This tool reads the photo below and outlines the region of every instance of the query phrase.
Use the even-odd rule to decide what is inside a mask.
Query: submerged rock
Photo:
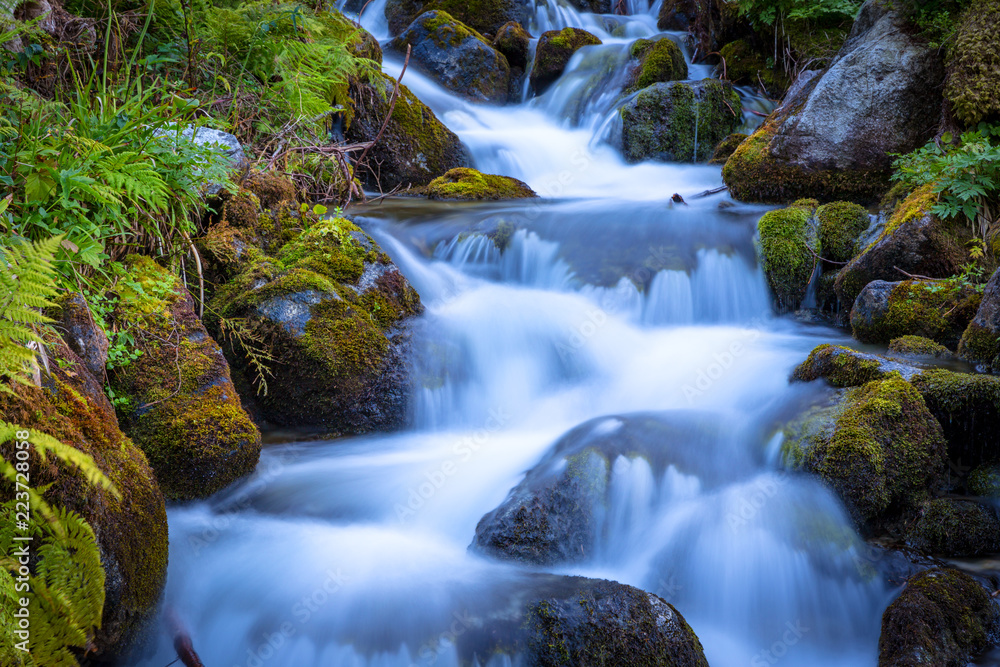
[[[411,194],[423,195],[433,200],[502,200],[531,198],[538,197],[531,188],[521,181],[510,177],[486,174],[470,168],[456,168],[435,179],[426,187],[411,191]]]
[[[921,336],[954,348],[979,307],[982,297],[972,285],[958,281],[903,281],[894,283],[877,280],[869,283],[858,296],[851,311],[850,320],[854,335],[860,342],[885,344],[896,338],[908,335]]]
[[[919,517],[906,539],[909,545],[929,555],[949,558],[982,556],[1000,551],[1000,521],[993,510],[979,503],[942,498],[930,501],[921,509]]]
[[[815,409],[787,428],[782,451],[786,466],[817,474],[837,492],[860,528],[871,531],[896,516],[917,506],[927,495],[941,485],[941,471],[945,469],[945,442],[939,425],[916,390],[897,374],[846,391],[835,406]]]
[[[568,27],[558,31],[548,31],[542,34],[536,47],[535,57],[529,80],[531,88],[536,94],[541,94],[561,76],[566,66],[575,52],[586,46],[602,44],[601,40],[586,31],[576,28]]]
[[[742,122],[741,105],[739,97],[729,84],[711,78],[698,82],[656,83],[643,89],[621,107],[620,113],[622,121],[622,150],[626,161],[635,162],[650,159],[662,161],[706,161],[712,156],[715,146],[737,129]]]
[[[430,109],[408,90],[405,85],[400,85],[400,94],[385,132],[369,153],[370,164],[378,165],[377,172],[370,169],[360,169],[358,175],[366,188],[388,191],[398,186],[414,186],[425,185],[438,175],[456,167],[469,166],[470,160],[458,137],[440,122]],[[389,102],[396,82],[384,74],[378,74],[368,81],[352,80],[349,93],[356,106],[356,113],[346,133],[347,141],[358,143],[374,141],[389,110]]]
[[[510,79],[510,69],[506,58],[479,34],[442,11],[430,11],[418,16],[402,34],[391,42],[391,48],[403,53],[409,45],[412,49],[411,58],[416,67],[433,78],[454,93],[469,100],[496,103],[506,101]]]
[[[998,623],[997,608],[987,591],[971,577],[957,570],[934,568],[911,577],[900,595],[884,612],[879,646],[879,667],[961,667],[996,643],[998,639]]]
[[[987,365],[992,365],[995,371],[1000,371],[1000,268],[992,276],[986,285],[978,311],[963,334],[958,351],[959,355],[966,360]]]
[[[879,0],[868,0],[861,10],[849,36],[829,68],[776,110],[756,133],[736,151],[723,170],[724,179],[734,197],[747,201],[784,202],[808,195],[825,199],[874,200],[888,188],[892,154],[905,154],[923,145],[934,133],[941,115],[941,97],[934,93],[943,83],[944,71],[938,52],[912,35],[902,18]]]
[[[90,642],[92,659],[112,664],[130,646],[155,611],[165,582],[168,550],[167,519],[163,496],[144,453],[120,431],[115,411],[102,390],[103,383],[91,375],[86,363],[60,340],[48,340],[49,355],[54,361],[42,375],[42,387],[14,385],[12,394],[0,393],[0,420],[45,433],[69,447],[89,455],[121,494],[119,499],[106,490],[92,486],[75,467],[56,462],[50,457],[47,465],[35,460],[31,467],[31,486],[45,489],[45,497],[50,503],[79,513],[94,529],[105,577],[105,602],[101,625]],[[14,461],[13,443],[6,444],[11,450],[0,452],[5,460]]]
[[[817,230],[817,223],[813,214],[814,206],[807,201],[782,210],[769,211],[757,223],[758,237],[758,250],[762,267],[779,309],[784,311],[797,309],[804,298],[817,265],[821,250]]]
[[[131,256],[126,260],[131,280],[142,288],[126,287],[114,316],[116,325],[133,333],[143,354],[128,365],[115,368],[110,375],[111,388],[124,402],[117,407],[123,428],[145,453],[166,496],[172,499],[205,498],[254,470],[262,447],[259,431],[243,408],[232,381],[228,364],[218,344],[211,338],[195,313],[193,300],[176,277],[147,257]]]

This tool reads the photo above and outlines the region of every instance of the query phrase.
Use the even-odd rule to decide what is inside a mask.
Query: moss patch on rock
[[[715,148],[709,163],[723,165],[733,153],[749,136],[741,133],[734,133],[722,140]]]
[[[630,49],[631,57],[637,59],[638,63],[630,76],[630,81],[625,90],[627,94],[660,82],[667,82],[686,79],[688,75],[688,68],[682,52],[675,42],[667,37],[663,37],[655,40],[640,39],[633,43]]]
[[[902,355],[932,357],[940,359],[948,359],[954,356],[950,350],[944,346],[930,339],[921,336],[909,335],[905,335],[891,340],[888,347],[890,352]]]
[[[819,238],[809,209],[798,206],[793,206],[786,209],[771,211],[762,216],[757,225],[759,237],[758,248],[763,270],[780,309],[793,310],[798,307],[805,295],[816,266],[820,251]]]
[[[928,555],[950,558],[983,556],[1000,550],[1000,521],[993,510],[974,502],[941,498],[929,501],[922,508],[919,517],[907,536],[908,544]]]
[[[910,379],[917,373],[918,369],[900,364],[880,356],[860,352],[846,347],[824,344],[815,348],[806,360],[795,369],[791,377],[793,381],[809,382],[824,378],[831,386],[842,388],[861,386],[875,380],[883,379],[894,373],[898,373],[905,379]]]
[[[1000,270],[996,270],[985,287],[980,308],[962,336],[958,352],[962,358],[972,362],[992,365],[994,373],[1000,373]]]
[[[291,180],[284,176],[270,172],[254,171],[249,174],[244,182],[243,187],[257,197],[261,207],[265,209],[269,209],[278,204],[288,201],[295,201],[298,197],[298,189]],[[251,221],[246,218],[239,218],[239,213],[235,213],[236,219],[230,223],[236,226],[247,226]],[[248,215],[253,215],[249,209],[245,211]]]
[[[873,281],[860,294],[851,313],[851,323],[854,335],[861,342],[886,344],[893,339],[908,335],[922,336],[951,347],[956,347],[964,331],[975,315],[981,303],[982,294],[973,286],[958,279],[937,282],[921,281],[906,281],[895,283]],[[877,304],[869,304],[867,296],[878,290]]]
[[[494,48],[505,56],[511,68],[517,68],[524,72],[527,67],[530,54],[530,44],[532,37],[518,22],[508,22],[497,31],[493,44]]]
[[[488,200],[492,201],[538,197],[536,193],[526,184],[516,179],[504,176],[485,174],[470,168],[458,168],[449,171],[431,182],[428,186],[411,191],[412,194],[423,195],[433,200]]]
[[[981,122],[1000,118],[1000,31],[996,30],[1000,22],[1000,0],[978,0],[971,4],[960,19],[954,42],[948,49],[945,97],[950,102],[953,115],[967,126],[974,126]]]
[[[400,33],[415,19],[422,13],[436,10],[446,12],[466,25],[483,34],[495,35],[504,24],[513,21],[521,21],[527,17],[524,7],[515,0],[389,0],[386,5],[385,13],[392,34],[396,35]]]
[[[561,76],[574,53],[585,46],[602,44],[601,40],[595,36],[581,29],[568,27],[558,31],[548,31],[542,34],[536,47],[535,59],[530,75],[530,86],[539,95]]]
[[[816,213],[819,224],[820,243],[823,251],[823,257],[834,262],[847,262],[853,257],[857,249],[858,237],[870,226],[870,218],[867,210],[859,205],[841,201],[820,206]]]
[[[719,75],[737,85],[748,86],[759,88],[763,87],[766,93],[778,98],[787,90],[791,83],[790,79],[781,69],[767,66],[767,58],[757,50],[753,48],[748,40],[740,39],[726,44],[721,48],[719,54],[724,63],[724,68],[720,64]]]

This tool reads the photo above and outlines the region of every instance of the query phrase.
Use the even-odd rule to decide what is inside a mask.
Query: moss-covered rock
[[[165,581],[168,550],[167,518],[163,498],[152,471],[142,451],[120,431],[115,411],[102,391],[102,382],[92,376],[83,361],[59,340],[49,340],[50,373],[43,373],[43,387],[16,386],[14,395],[0,393],[0,419],[53,436],[62,443],[90,455],[120,493],[120,498],[89,484],[76,469],[49,459],[45,465],[36,459],[31,464],[31,486],[45,489],[44,496],[51,504],[78,512],[94,529],[105,574],[105,603],[101,626],[93,640],[92,659],[110,663],[126,649],[155,611]],[[13,443],[7,443],[11,450],[0,453],[7,460],[14,460]]]
[[[383,61],[383,55],[381,47],[377,39],[363,28],[361,24],[349,18],[339,11],[333,9],[328,11],[316,11],[311,15],[322,24],[330,36],[335,36],[345,43],[348,49],[355,57],[369,59],[381,65]]]
[[[879,237],[862,250],[838,275],[835,287],[842,306],[852,305],[865,286],[874,280],[897,281],[902,277],[900,270],[913,274],[935,278],[947,278],[960,272],[969,257],[964,245],[970,237],[968,226],[940,220],[929,211],[936,198],[929,186],[915,190],[895,210]]]
[[[960,667],[991,647],[997,641],[998,623],[997,610],[988,592],[970,576],[956,570],[934,568],[911,577],[900,595],[884,612],[879,646],[879,667]]]
[[[498,51],[507,59],[509,66],[513,69],[519,69],[522,73],[526,71],[530,55],[530,44],[532,37],[518,22],[509,22],[501,27],[497,32],[493,44],[494,48]]]
[[[994,376],[957,373],[941,369],[925,370],[912,380],[913,385],[922,395],[928,407],[941,424],[948,442],[949,458],[964,466],[1000,462],[1000,429],[996,428],[1000,420],[1000,378]]]
[[[416,67],[454,93],[472,101],[499,103],[506,100],[510,81],[510,69],[506,58],[499,52],[480,34],[442,11],[429,11],[418,16],[402,34],[390,43],[391,49],[405,53],[407,47],[411,47],[411,60]]]
[[[716,164],[723,165],[744,140],[745,141],[749,136],[741,133],[734,133],[725,138],[717,145],[713,151],[712,157],[709,161],[710,164]]]
[[[867,210],[859,205],[841,201],[824,205],[818,208],[816,215],[819,222],[819,235],[824,258],[839,263],[848,262],[857,252],[858,239],[870,225],[870,218]]]
[[[921,336],[954,348],[979,307],[983,295],[973,286],[959,279],[936,282],[911,280],[893,283],[877,280],[869,283],[858,296],[851,311],[850,320],[854,335],[859,341],[867,343],[886,344],[895,338],[907,335]]]
[[[510,177],[486,174],[470,168],[458,168],[449,171],[442,176],[435,179],[426,187],[413,190],[412,194],[424,195],[433,200],[488,200],[492,201],[514,199],[532,198],[538,196],[531,188],[521,181]]]
[[[780,310],[795,310],[804,297],[816,267],[820,251],[819,238],[814,217],[810,209],[797,206],[768,212],[758,222],[758,249],[762,267]]]
[[[996,499],[1000,498],[1000,465],[996,464],[990,464],[977,467],[970,474],[966,484],[970,493],[980,496],[992,499]]]
[[[312,220],[306,229],[271,258],[256,262],[219,290],[212,301],[209,320],[213,327],[222,326],[219,317],[243,318],[254,335],[265,341],[274,358],[268,375],[261,377],[246,349],[230,345],[227,352],[237,368],[260,395],[256,396],[256,404],[267,421],[284,426],[314,426],[341,433],[397,428],[405,421],[408,378],[406,359],[409,338],[407,319],[422,310],[417,294],[373,240],[346,218]]]
[[[575,52],[586,46],[601,45],[601,40],[595,36],[581,29],[568,27],[561,30],[548,31],[542,34],[536,47],[535,57],[529,79],[531,88],[536,94],[540,94],[559,78]]]
[[[437,176],[455,167],[469,166],[470,160],[458,137],[441,123],[430,109],[424,104],[404,85],[400,85],[400,94],[385,132],[369,153],[369,164],[378,166],[359,169],[358,175],[366,188],[388,190],[398,187],[426,185]],[[346,133],[347,141],[359,143],[374,141],[389,110],[389,100],[395,85],[394,80],[383,74],[377,74],[369,81],[355,80],[351,82],[350,95],[355,105],[355,116]]]
[[[637,60],[629,77],[629,82],[625,89],[627,93],[634,92],[656,83],[688,79],[688,68],[682,52],[674,41],[664,36],[655,40],[645,39],[636,40],[630,47],[630,56]]]
[[[528,16],[525,6],[516,0],[388,0],[385,7],[385,13],[392,35],[398,35],[416,18],[424,12],[438,10],[446,12],[464,24],[483,34],[495,35],[502,26],[509,22],[526,22]]]
[[[622,132],[621,139],[623,155],[628,162],[637,162],[649,159],[663,161],[704,161],[710,158],[716,145],[735,130],[742,123],[741,104],[738,94],[727,84],[711,78],[695,83],[676,82],[670,83],[657,83],[643,89],[621,107]]]
[[[260,432],[242,407],[221,348],[211,339],[195,313],[193,300],[176,277],[147,257],[129,256],[125,262],[131,279],[118,284],[120,299],[113,316],[115,326],[132,332],[143,355],[126,366],[116,367],[109,377],[114,394],[126,401],[117,406],[123,428],[145,453],[167,498],[184,499],[207,497],[255,469],[261,448]]]
[[[980,556],[1000,551],[1000,521],[993,510],[975,502],[942,498],[929,501],[923,507],[915,524],[907,536],[907,543],[925,554],[947,558]]]
[[[905,356],[932,357],[939,359],[949,359],[954,357],[953,353],[946,347],[934,341],[924,337],[911,335],[905,335],[891,340],[888,347],[889,352]]]
[[[867,2],[862,9],[850,36],[829,68],[787,99],[736,152],[724,168],[724,179],[734,197],[748,201],[783,202],[807,195],[825,200],[876,201],[889,186],[892,153],[907,153],[925,144],[937,126],[941,111],[940,99],[929,93],[943,81],[943,67],[938,53],[913,35],[912,31],[888,3]]]
[[[795,381],[811,382],[822,378],[835,387],[843,388],[860,386],[872,381],[886,378],[893,373],[897,373],[908,380],[920,372],[917,368],[896,362],[877,355],[863,353],[846,347],[824,344],[815,348],[806,360],[794,370],[791,379]]]
[[[252,171],[247,176],[243,184],[244,189],[255,196],[260,208],[269,209],[283,202],[297,200],[299,193],[298,189],[292,181],[285,176],[272,172]],[[255,212],[257,208],[247,196],[238,194],[234,199],[238,199],[228,221],[234,226],[241,227],[253,227],[257,219]]]
[[[657,19],[657,27],[663,31],[675,31],[689,33],[699,54],[709,54],[719,50],[719,45],[735,37],[735,28],[740,19],[738,12],[732,4],[715,0],[663,0]]]
[[[859,526],[870,531],[906,511],[911,510],[926,498],[928,492],[941,486],[940,476],[945,464],[945,442],[939,425],[916,390],[898,375],[891,376],[847,390],[839,404],[813,413],[787,428],[782,454],[787,465],[817,474],[838,493]]]
[[[767,67],[767,57],[758,50],[752,47],[748,39],[739,39],[724,45],[719,52],[722,60],[719,75],[737,85],[754,87],[758,89],[762,87],[769,95],[780,97],[791,84],[789,77],[780,67]]]
[[[958,352],[961,357],[969,361],[993,366],[994,372],[1000,372],[1000,270],[996,270],[985,287],[981,304],[978,311],[962,336]]]
[[[974,126],[983,121],[1000,118],[1000,33],[996,29],[1000,22],[1000,0],[980,0],[971,3],[960,19],[953,43],[948,50],[948,75],[944,96],[950,102],[952,113],[967,126]]]

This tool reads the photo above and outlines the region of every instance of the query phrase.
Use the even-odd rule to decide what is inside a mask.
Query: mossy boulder
[[[50,373],[43,372],[41,388],[17,385],[13,395],[0,393],[0,420],[44,432],[68,446],[88,454],[121,494],[119,498],[88,483],[77,469],[49,459],[44,465],[36,458],[31,463],[31,484],[42,489],[47,502],[78,512],[94,529],[105,574],[105,602],[101,626],[92,641],[92,659],[111,663],[129,647],[155,612],[165,582],[168,551],[167,519],[163,496],[144,453],[120,431],[115,411],[102,390],[103,382],[91,375],[85,363],[69,347],[53,336],[49,340]],[[12,443],[6,444],[12,450],[0,452],[5,460],[14,460]]]
[[[722,140],[715,148],[709,163],[723,165],[733,153],[749,136],[741,133],[734,133]]]
[[[917,520],[907,536],[907,544],[928,555],[950,558],[982,556],[1000,551],[1000,522],[994,510],[976,502],[942,498],[929,501],[921,509]]]
[[[527,8],[517,0],[387,0],[385,7],[385,13],[391,33],[397,35],[404,31],[421,13],[437,10],[446,12],[457,20],[483,34],[495,35],[502,26],[510,21],[525,23],[528,17]]]
[[[1000,270],[996,270],[988,282],[983,293],[982,301],[976,314],[963,334],[958,351],[960,356],[969,361],[993,366],[994,372],[1000,372]]]
[[[697,637],[678,610],[659,597],[633,587],[611,581],[539,574],[523,576],[520,581],[493,596],[492,609],[485,612],[463,612],[463,617],[471,616],[468,631],[459,634],[456,642],[460,665],[489,664],[497,662],[543,666],[570,665],[635,665],[645,667],[708,667],[702,647]]]
[[[809,207],[792,206],[788,208],[767,212],[758,222],[758,250],[763,271],[780,310],[794,310],[800,305],[816,268],[820,251],[819,237],[813,211]]]
[[[982,296],[974,286],[959,280],[952,280],[936,282],[911,280],[893,283],[877,280],[869,283],[858,296],[851,311],[850,320],[854,336],[863,343],[888,344],[892,339],[907,335],[922,336],[953,348],[957,346],[961,336],[979,308]]]
[[[359,169],[359,177],[366,188],[389,191],[398,186],[415,186],[426,185],[437,176],[455,167],[469,166],[470,158],[458,137],[441,123],[430,109],[424,104],[404,85],[400,85],[400,93],[385,132],[368,154],[369,164],[379,166]],[[349,142],[360,143],[374,141],[389,110],[389,103],[395,84],[394,80],[380,73],[367,80],[352,80],[349,95],[355,104],[355,115],[346,133]]]
[[[791,377],[793,381],[811,382],[823,378],[832,386],[840,388],[857,387],[873,381],[887,378],[890,374],[897,373],[905,379],[909,380],[920,372],[917,368],[888,359],[878,355],[863,353],[846,347],[827,344],[822,344],[814,349],[806,360],[795,369]]]
[[[600,39],[581,29],[568,27],[561,30],[546,31],[542,34],[536,47],[535,57],[529,79],[531,89],[537,94],[541,94],[560,77],[573,55],[580,49],[586,46],[598,45],[602,43]]]
[[[816,212],[819,225],[819,235],[824,259],[839,263],[847,262],[853,258],[857,251],[858,240],[870,225],[870,218],[867,210],[859,205],[849,202],[840,201],[827,204],[819,207]]]
[[[746,201],[785,202],[807,195],[826,200],[876,201],[888,187],[893,153],[907,153],[923,145],[933,135],[941,114],[941,98],[932,92],[940,87],[944,75],[939,53],[914,36],[904,20],[885,3],[870,0],[862,8],[853,30],[829,68],[784,102],[726,164],[723,174],[733,196]]]
[[[720,64],[719,75],[736,85],[749,86],[758,89],[763,88],[765,92],[778,98],[789,88],[791,82],[787,74],[779,67],[768,67],[766,56],[752,46],[748,39],[739,39],[726,44],[720,49],[719,54],[724,65]]]
[[[738,13],[731,8],[728,3],[715,0],[663,0],[657,18],[657,27],[663,31],[672,31],[689,33],[699,54],[708,54],[719,50],[719,46],[724,40],[732,38]]]
[[[817,474],[837,492],[860,528],[870,532],[919,505],[929,493],[941,485],[941,472],[945,467],[945,442],[940,426],[928,409],[919,393],[899,375],[890,376],[847,390],[838,404],[811,413],[786,429],[783,456],[788,466]]]
[[[92,376],[99,380],[104,380],[108,358],[109,341],[106,333],[97,324],[83,295],[71,292],[61,296],[55,301],[55,308],[46,314],[55,321],[55,327],[72,350],[79,356]]]
[[[996,643],[999,624],[997,609],[988,591],[969,575],[953,569],[934,568],[910,577],[899,597],[883,612],[881,633],[879,641],[879,667],[962,667]]]
[[[251,171],[244,180],[242,188],[257,197],[257,204],[264,209],[269,209],[280,203],[297,200],[299,191],[294,183],[286,176],[272,172],[262,171]],[[230,214],[235,217],[229,221],[235,226],[249,226],[255,221],[252,204],[244,213],[245,204],[241,203],[237,205],[239,209]]]
[[[637,61],[629,76],[629,81],[624,92],[629,93],[637,91],[656,83],[683,80],[688,78],[688,68],[682,52],[674,41],[666,37],[655,39],[638,39],[630,46],[630,56]]]
[[[244,409],[232,381],[228,364],[218,344],[211,338],[195,313],[194,301],[175,276],[147,257],[133,255],[124,260],[131,280],[119,282],[120,301],[113,314],[114,326],[131,331],[142,354],[128,365],[116,367],[110,374],[111,389],[124,401],[117,406],[122,427],[146,455],[167,498],[175,499],[205,498],[252,471],[258,462],[261,445],[260,433]]]
[[[532,37],[518,22],[509,22],[501,27],[496,33],[493,43],[494,48],[506,58],[512,70],[517,69],[523,73],[527,68],[530,55],[530,45]]]
[[[716,416],[700,413],[675,411],[670,413],[630,415],[598,418],[585,423],[565,434],[510,493],[503,503],[480,519],[470,549],[496,558],[539,565],[552,565],[585,561],[591,558],[605,534],[604,516],[609,504],[608,492],[614,465],[621,457],[633,463],[640,459],[647,463],[656,479],[670,466],[688,474],[698,474],[706,486],[713,487],[721,483],[724,472],[709,466],[705,452],[732,452],[719,444],[723,441]]]
[[[1000,499],[1000,464],[990,464],[977,467],[970,474],[966,484],[969,492],[975,495],[993,499]]]
[[[391,49],[405,53],[407,47],[411,47],[411,61],[420,70],[457,95],[473,101],[497,103],[506,101],[510,79],[510,68],[506,58],[479,34],[443,11],[429,11],[418,16],[402,34],[391,42]]]
[[[1000,378],[994,376],[951,372],[943,369],[932,369],[924,371],[912,380],[914,387],[921,393],[927,406],[941,424],[948,443],[949,458],[958,465],[967,466],[1000,462],[1000,429],[996,428],[1000,420]]]
[[[929,211],[937,198],[929,186],[914,191],[897,207],[879,236],[867,246],[839,272],[835,287],[840,303],[845,306],[852,304],[867,284],[875,280],[896,281],[902,277],[900,270],[913,274],[933,278],[945,278],[958,274],[968,259],[968,253],[964,245],[970,236],[967,226],[940,220]]]
[[[349,52],[356,57],[369,59],[381,65],[383,61],[383,55],[381,47],[377,39],[363,28],[360,23],[349,18],[340,11],[333,9],[328,11],[317,11],[312,14],[327,30],[329,35],[337,37],[344,42]],[[361,8],[351,9],[345,6],[344,10],[359,12]]]
[[[220,318],[243,318],[253,335],[265,342],[273,357],[267,374],[261,376],[249,352],[238,345],[226,346],[235,367],[256,391],[255,402],[265,420],[281,426],[321,428],[332,433],[354,433],[397,428],[405,422],[408,385],[409,318],[422,310],[417,294],[373,240],[346,218],[310,220],[307,228],[273,257],[255,263],[217,291],[210,306],[212,328],[222,327]]]
[[[905,335],[891,340],[888,347],[889,352],[903,356],[930,357],[941,359],[949,359],[954,358],[953,353],[946,347],[932,340],[921,336]]]
[[[967,126],[974,126],[983,121],[991,121],[1000,118],[1000,33],[996,29],[1000,22],[1000,0],[978,0],[970,4],[959,20],[953,44],[949,46],[947,63],[948,75],[945,91],[945,96],[955,117]]]
[[[514,199],[533,198],[538,196],[528,185],[512,177],[484,174],[472,168],[458,168],[449,171],[431,182],[428,186],[413,191],[413,194],[423,195],[433,200],[488,200],[493,201]]]
[[[705,161],[712,157],[715,146],[738,128],[742,122],[741,103],[738,95],[729,84],[713,79],[708,79],[690,84],[686,82],[657,83],[643,89],[621,107],[620,112],[622,124],[621,145],[625,160],[633,163],[645,160],[696,162]]]

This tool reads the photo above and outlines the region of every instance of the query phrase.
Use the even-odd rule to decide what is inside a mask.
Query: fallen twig
[[[722,186],[720,187],[704,191],[691,197],[693,199],[700,198],[704,198],[728,190],[728,186]]]
[[[934,278],[926,276],[911,274],[903,270],[896,266],[892,267],[905,276],[913,280],[932,281],[936,282],[946,280],[939,278]]]

